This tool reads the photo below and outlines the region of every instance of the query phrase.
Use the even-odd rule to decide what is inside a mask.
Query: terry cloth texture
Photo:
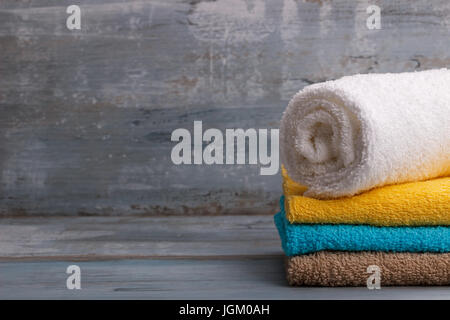
[[[418,227],[385,227],[365,225],[321,224],[292,224],[286,219],[282,197],[280,201],[281,211],[275,215],[274,219],[281,239],[283,250],[287,256],[292,256],[324,250],[351,251],[420,252],[450,252],[450,227],[440,226]]]
[[[286,262],[287,278],[290,285],[305,286],[366,286],[368,277],[374,272],[367,273],[367,268],[372,265],[380,267],[380,286],[439,285],[450,285],[450,253],[439,254],[427,253],[396,253],[374,252],[330,252],[324,251],[316,253],[288,258]]]
[[[355,195],[366,190],[385,185],[424,180],[450,174],[450,70],[442,69],[409,73],[387,74],[371,74],[348,76],[338,80],[315,84],[305,88],[293,97],[282,117],[280,128],[280,155],[290,177],[295,181],[309,188],[303,196],[324,199]]]
[[[282,168],[283,186],[285,197],[286,218],[292,223],[316,223],[339,224],[365,224],[383,226],[416,226],[439,225],[450,225],[450,178],[437,178],[431,180],[394,185],[377,188],[355,196],[329,200],[321,200],[309,198],[302,195],[306,188],[290,179],[284,168]]]

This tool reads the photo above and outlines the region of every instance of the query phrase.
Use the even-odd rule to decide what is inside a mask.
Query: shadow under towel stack
[[[367,280],[372,273],[370,266],[376,266],[380,271],[381,286],[400,285],[450,285],[450,70],[443,69],[411,73],[357,75],[306,87],[292,98],[283,116],[280,128],[280,146],[284,193],[280,201],[280,212],[274,216],[286,258],[286,271],[289,284],[309,286],[366,286]]]

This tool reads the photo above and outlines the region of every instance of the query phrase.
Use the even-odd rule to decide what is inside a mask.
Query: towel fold
[[[450,70],[440,69],[412,73],[355,75],[306,87],[294,96],[283,115],[280,128],[280,155],[290,177],[295,181],[308,187],[303,196],[324,199],[355,195],[360,192],[384,185],[416,181],[450,175]]]
[[[282,167],[283,184],[285,199],[286,218],[292,223],[316,223],[339,224],[364,224],[384,226],[416,226],[439,225],[450,225],[450,177],[433,179],[426,181],[407,183],[377,188],[355,196],[329,200],[318,200],[302,196],[305,188],[292,180],[287,174],[286,170]]]
[[[290,224],[285,215],[283,196],[280,201],[281,211],[275,215],[274,219],[279,233],[284,251],[287,256],[291,256],[310,253],[323,250],[352,251],[419,252],[450,252],[450,227],[440,226],[418,227],[384,227],[364,225],[322,224]]]
[[[367,272],[367,268],[372,265],[380,267],[380,286],[445,285],[450,285],[450,253],[439,254],[427,253],[396,253],[374,252],[330,252],[324,251],[316,253],[288,258],[286,265],[287,279],[290,285],[305,286],[367,286],[367,280],[371,274]]]

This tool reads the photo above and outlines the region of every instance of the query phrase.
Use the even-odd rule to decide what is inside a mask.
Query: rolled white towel
[[[291,179],[308,187],[305,196],[324,199],[353,195],[372,188],[389,184],[423,180],[450,174],[450,70],[442,69],[417,72],[393,74],[370,74],[349,76],[336,80],[312,85],[305,88],[293,97],[282,117],[280,131],[280,144],[281,160]]]

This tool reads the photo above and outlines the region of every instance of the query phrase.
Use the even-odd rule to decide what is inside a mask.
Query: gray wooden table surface
[[[450,287],[384,287],[380,290],[369,290],[365,288],[290,288],[285,280],[284,261],[278,236],[271,216],[212,216],[208,217],[82,217],[4,218],[0,220],[0,299],[22,298],[37,299],[450,299]],[[70,290],[66,289],[67,267],[74,264],[81,268],[81,290]]]

